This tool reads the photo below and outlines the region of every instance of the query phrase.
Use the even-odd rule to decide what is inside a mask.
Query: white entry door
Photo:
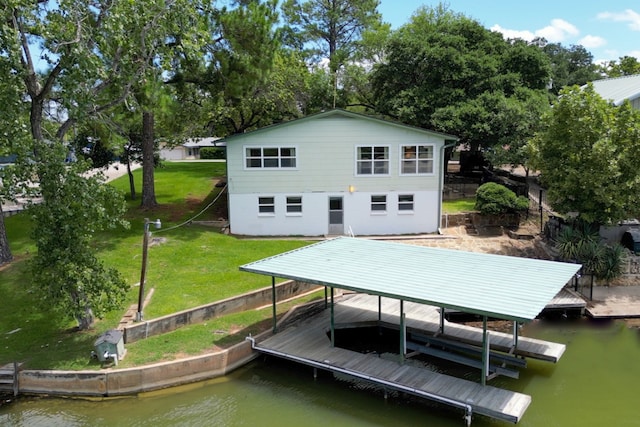
[[[331,235],[344,235],[343,206],[343,196],[330,196],[329,199],[329,222],[328,233]]]

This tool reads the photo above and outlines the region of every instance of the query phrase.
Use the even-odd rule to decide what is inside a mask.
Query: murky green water
[[[222,379],[133,398],[92,401],[61,399],[21,399],[10,405],[0,408],[0,426],[110,426],[117,425],[140,426],[303,426],[463,426],[462,412],[419,402],[396,395],[384,400],[382,393],[367,386],[322,375],[314,382],[311,369],[270,359],[254,363]],[[519,380],[497,379],[489,384],[527,393],[532,396],[532,403],[519,425],[528,427],[569,426],[640,426],[640,334],[617,323],[604,327],[587,327],[582,321],[526,329],[525,335],[566,343],[567,351],[557,365],[531,361]],[[473,426],[503,426],[512,425],[474,416]]]

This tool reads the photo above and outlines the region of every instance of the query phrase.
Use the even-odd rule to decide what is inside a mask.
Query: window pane
[[[416,157],[416,147],[414,146],[407,146],[403,147],[403,158],[406,159],[415,159]]]
[[[372,203],[382,203],[386,202],[386,196],[382,195],[372,195],[371,198]]]
[[[388,159],[388,147],[374,147],[374,157],[377,159]]]
[[[372,195],[371,198],[371,210],[374,211],[386,211],[386,196],[384,195]]]
[[[260,148],[247,148],[246,151],[248,157],[261,157],[262,151]]]
[[[416,161],[414,160],[406,160],[402,162],[402,169],[401,173],[404,174],[415,174],[416,172]]]
[[[274,198],[272,197],[259,197],[258,201],[259,207],[259,212],[262,213],[275,213]]]
[[[296,159],[294,158],[285,158],[281,159],[281,167],[285,168],[285,167],[289,168],[293,168],[296,167]]]
[[[264,153],[264,156],[267,157],[278,157],[278,148],[265,148],[263,149]]]
[[[294,157],[295,155],[295,148],[281,148],[280,151],[281,156],[284,157]]]
[[[413,195],[399,195],[398,198],[399,201],[398,208],[401,211],[409,211],[413,210]]]
[[[373,158],[372,153],[372,148],[370,147],[359,147],[358,150],[358,159],[361,160],[369,160]]]
[[[276,158],[265,158],[264,161],[264,167],[267,168],[276,168],[279,166],[278,163],[278,159]]]
[[[251,159],[249,157],[246,161],[246,164],[248,168],[258,168],[262,167],[262,164],[261,159]]]
[[[372,163],[370,162],[359,162],[358,165],[358,169],[357,173],[361,175],[370,174],[372,174]]]
[[[302,197],[300,196],[288,196],[286,200],[287,202],[287,212],[290,213],[301,213],[302,211]]]
[[[388,161],[374,161],[374,173],[377,174],[388,174]]]
[[[432,159],[433,157],[433,147],[431,146],[419,146],[419,151],[418,151],[420,160],[421,159]]]
[[[420,160],[418,166],[419,170],[417,171],[420,173],[433,173],[433,161],[431,160]]]

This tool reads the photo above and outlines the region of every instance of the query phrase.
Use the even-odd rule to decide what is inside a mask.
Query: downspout
[[[437,228],[438,234],[442,234],[442,210],[443,194],[444,180],[444,176],[446,172],[444,169],[445,162],[444,155],[446,149],[454,146],[457,144],[457,140],[456,140],[449,143],[445,143],[440,150],[440,165],[441,165],[439,177],[438,188],[438,208],[437,206],[438,214],[438,230]]]

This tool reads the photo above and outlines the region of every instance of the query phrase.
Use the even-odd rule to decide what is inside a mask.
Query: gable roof
[[[366,120],[400,128],[407,129],[423,133],[427,135],[436,136],[449,140],[459,141],[458,137],[451,135],[405,124],[398,122],[383,119],[363,114],[340,109],[334,109],[313,114],[301,118],[274,124],[240,134],[231,135],[223,139],[224,142],[242,138],[251,135],[255,135],[267,131],[276,127],[284,127],[296,124],[301,124],[308,121],[334,116],[338,116]]]
[[[627,99],[632,102],[635,98],[640,98],[640,74],[634,75],[598,80],[592,82],[595,91],[603,98],[607,100],[611,100],[616,106],[620,105]]]
[[[241,266],[239,270],[376,295],[459,310],[480,315],[524,322],[534,319],[575,274],[579,271],[582,265],[534,259],[452,250],[347,237],[334,238],[247,264]]]

